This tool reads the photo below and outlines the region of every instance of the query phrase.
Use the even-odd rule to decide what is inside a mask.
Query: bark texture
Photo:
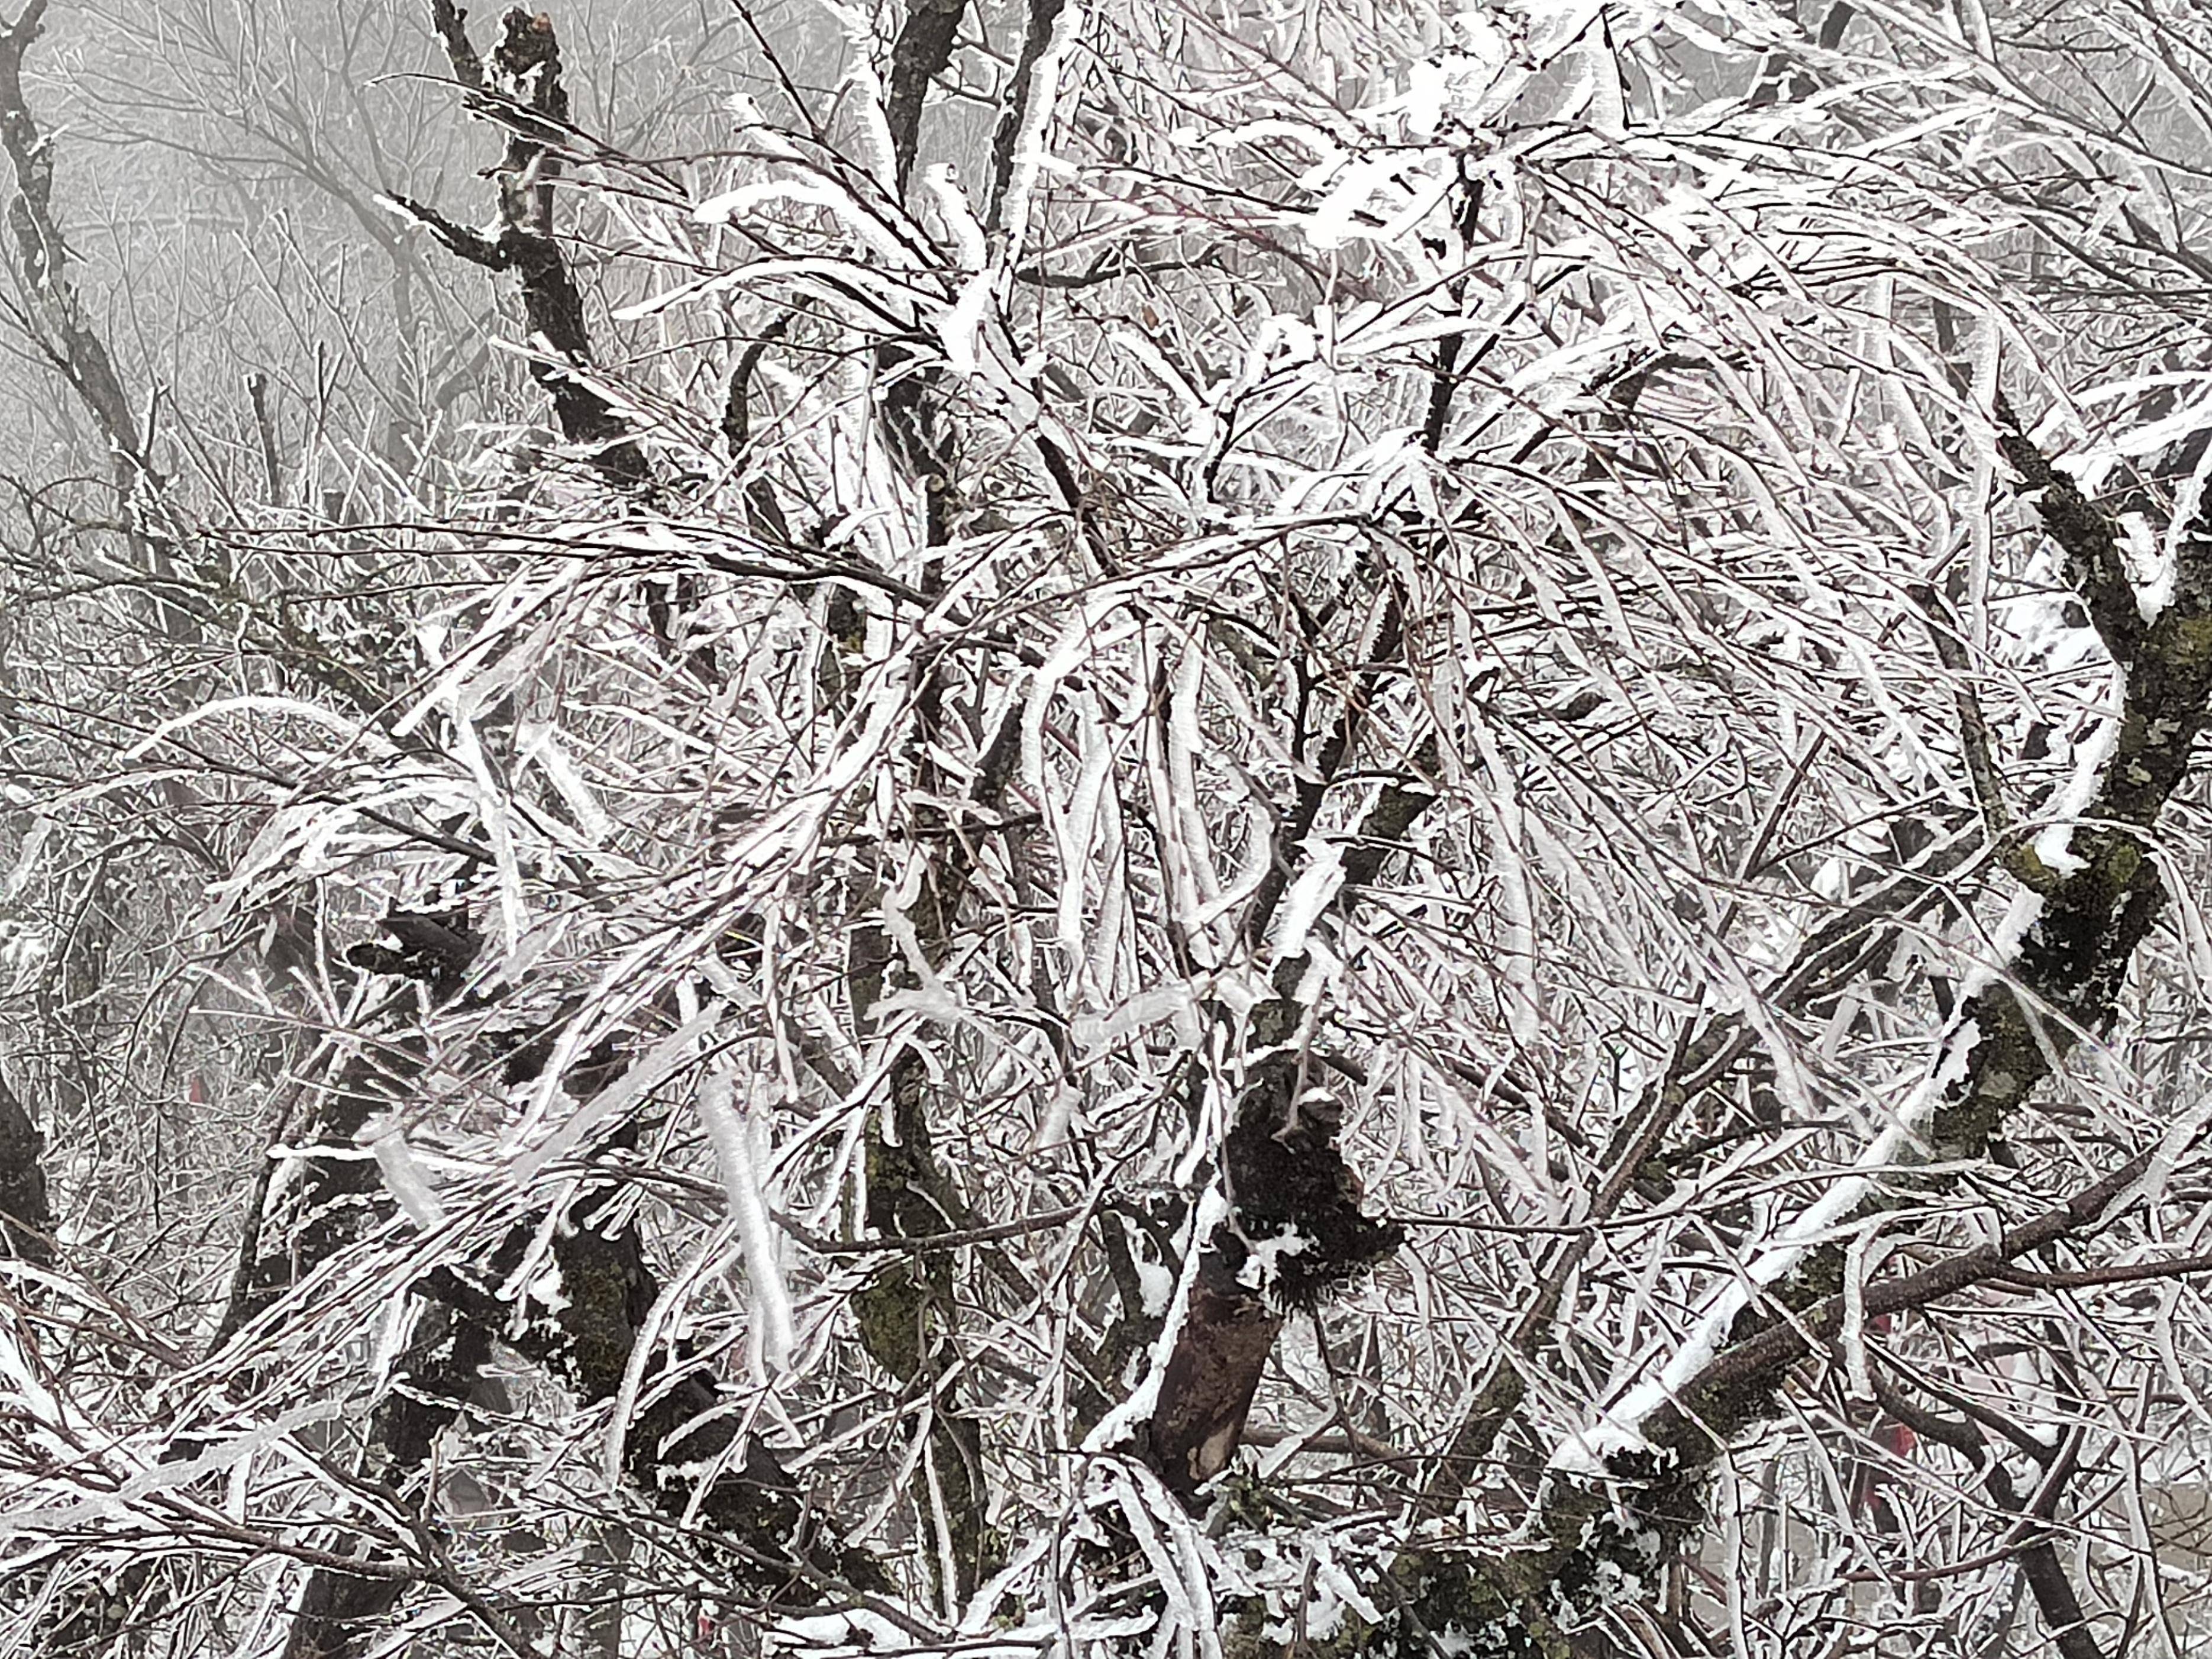
[[[14,1257],[44,1267],[54,1260],[53,1226],[43,1160],[44,1139],[35,1122],[4,1080],[0,1078],[0,1240]]]
[[[649,475],[645,458],[620,412],[585,378],[592,361],[591,338],[582,295],[556,233],[555,194],[567,146],[575,138],[556,33],[550,14],[512,7],[501,19],[501,36],[488,61],[476,52],[466,29],[467,12],[447,0],[432,0],[432,19],[471,112],[501,128],[506,136],[505,152],[497,170],[499,230],[490,238],[463,227],[434,210],[404,197],[395,198],[451,252],[489,270],[518,276],[527,328],[538,349],[530,372],[550,398],[562,437],[591,453],[594,465],[611,482],[627,487],[644,484]]]

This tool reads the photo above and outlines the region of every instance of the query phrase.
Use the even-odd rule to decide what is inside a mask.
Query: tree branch
[[[572,130],[558,42],[550,15],[513,7],[502,17],[501,38],[488,64],[477,56],[465,30],[466,13],[447,0],[432,0],[432,17],[458,81],[469,91],[471,112],[500,125],[507,136],[505,154],[497,173],[501,233],[486,238],[405,198],[393,198],[455,254],[487,269],[519,275],[527,326],[542,348],[531,362],[531,374],[551,398],[563,438],[590,451],[592,464],[610,482],[628,489],[648,482],[647,461],[624,417],[580,375],[592,358],[583,298],[554,233],[554,182],[562,167],[558,147]]]
[[[892,143],[897,188],[904,192],[916,155],[921,119],[929,84],[949,65],[967,0],[908,0],[907,17],[893,46],[885,95],[884,115]]]

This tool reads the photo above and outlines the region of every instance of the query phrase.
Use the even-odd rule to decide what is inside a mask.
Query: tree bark
[[[550,397],[563,438],[589,452],[594,466],[611,482],[623,488],[641,487],[650,479],[645,456],[621,414],[584,379],[592,356],[584,301],[556,234],[555,184],[563,167],[562,147],[574,136],[557,40],[550,15],[513,7],[502,16],[501,37],[488,62],[476,52],[466,31],[466,11],[447,0],[432,0],[432,20],[470,110],[506,131],[506,149],[497,171],[499,234],[489,239],[407,198],[394,198],[452,252],[493,271],[513,271],[519,278],[527,326],[542,348],[532,361],[531,374]]]

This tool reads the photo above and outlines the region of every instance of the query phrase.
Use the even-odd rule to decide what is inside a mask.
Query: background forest
[[[2206,725],[2212,697],[2212,7],[2186,0],[603,0],[471,16],[445,0],[28,5],[1,22],[0,451],[0,1653],[70,1656],[936,1656],[1000,1659],[2194,1655],[2212,1636],[2212,1182]]]

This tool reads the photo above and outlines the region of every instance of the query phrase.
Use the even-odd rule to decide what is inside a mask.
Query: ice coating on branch
[[[720,1006],[711,1003],[637,1060],[613,1083],[594,1094],[550,1135],[515,1154],[518,1178],[526,1180],[574,1148],[595,1126],[622,1113],[661,1080],[692,1058],[701,1040],[714,1030],[722,1018]],[[539,1085],[539,1101],[549,1101],[560,1086],[562,1072],[586,1045],[583,1022],[579,1022],[562,1037]],[[520,1143],[536,1123],[527,1120],[509,1133],[514,1142]]]
[[[2109,711],[2075,748],[2075,770],[2046,807],[2048,821],[2032,842],[2036,855],[2048,870],[2063,876],[2083,868],[2081,861],[2069,848],[2075,823],[2095,798],[2103,771],[2121,736],[2119,720]],[[2025,933],[2025,926],[2012,929],[2013,916],[2008,915],[2005,939],[2014,944]],[[2034,896],[2024,893],[2014,898],[2014,910]],[[1973,987],[1987,982],[1985,974]]]
[[[1000,206],[1000,222],[1005,236],[1006,257],[1011,260],[1020,251],[1027,229],[1037,175],[1048,160],[1046,137],[1059,94],[1060,72],[1084,17],[1084,7],[1070,0],[1060,7],[1046,47],[1032,67],[1027,102],[1021,113]]]
[[[525,721],[518,725],[515,739],[518,754],[537,768],[568,805],[581,837],[590,845],[603,844],[614,832],[616,825],[576,768],[560,739],[557,728],[549,722]]]
[[[716,1153],[733,1225],[739,1239],[756,1302],[763,1358],[771,1371],[787,1370],[796,1340],[792,1304],[759,1173],[760,1160],[749,1114],[741,1114],[735,1104],[735,1086],[728,1073],[718,1072],[701,1084],[695,1104]]]
[[[858,208],[849,192],[828,183],[813,179],[775,179],[755,181],[708,198],[693,209],[693,220],[702,224],[727,223],[741,219],[759,207],[780,202],[818,208],[837,216],[843,226],[889,270],[907,269],[914,263],[913,250],[885,231],[883,223]]]
[[[1274,949],[1278,962],[1295,957],[1304,952],[1310,929],[1336,896],[1344,879],[1343,848],[1334,841],[1317,835],[1309,836],[1300,847],[1300,874],[1285,895],[1281,908],[1281,917]]]
[[[399,1207],[419,1227],[428,1231],[443,1223],[444,1211],[416,1160],[398,1115],[386,1113],[372,1119],[360,1133],[359,1139],[368,1146],[379,1167],[385,1185]]]
[[[161,1449],[141,1441],[111,1445],[101,1453],[102,1474],[117,1481],[112,1491],[44,1510],[35,1510],[37,1488],[19,1496],[16,1514],[0,1523],[0,1540],[19,1528],[27,1532],[33,1521],[40,1531],[88,1527],[102,1520],[131,1519],[134,1504],[188,1486],[208,1477],[228,1471],[260,1452],[279,1443],[306,1426],[338,1418],[342,1409],[334,1402],[318,1402],[293,1409],[271,1420],[210,1444],[190,1457],[163,1460]],[[86,1455],[82,1443],[73,1448],[70,1463],[80,1466]],[[81,1486],[54,1481],[55,1492],[82,1491]],[[166,1504],[156,1513],[170,1517],[174,1511]]]

